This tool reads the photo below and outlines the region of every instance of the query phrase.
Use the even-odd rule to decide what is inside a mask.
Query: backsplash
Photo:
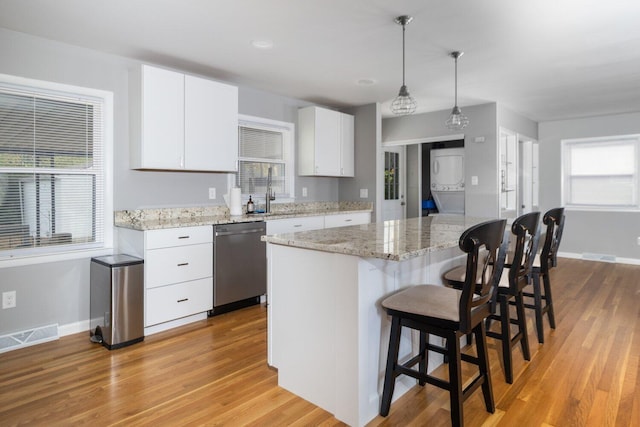
[[[225,206],[210,206],[206,207],[168,208],[162,208],[131,210],[123,210],[114,212],[114,225],[132,224],[151,221],[169,221],[178,219],[187,220],[195,220],[201,218],[229,217],[229,209]],[[309,214],[313,213],[322,214],[327,212],[344,211],[369,210],[373,210],[373,202],[348,201],[344,202],[314,202],[292,203],[275,203],[271,205],[271,215],[298,214]],[[243,208],[243,213],[246,213],[246,204]]]

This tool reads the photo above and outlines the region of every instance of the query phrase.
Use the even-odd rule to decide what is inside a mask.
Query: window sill
[[[5,268],[17,267],[38,264],[71,260],[91,258],[97,256],[110,255],[114,252],[113,248],[99,248],[95,249],[88,249],[64,252],[48,254],[40,254],[28,256],[10,256],[0,255],[0,269]]]

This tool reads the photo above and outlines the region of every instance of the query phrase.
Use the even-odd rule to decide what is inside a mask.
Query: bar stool
[[[452,426],[463,426],[463,403],[477,388],[481,386],[487,411],[493,413],[495,409],[486,346],[484,319],[490,315],[490,304],[497,282],[497,275],[502,269],[505,254],[504,245],[500,251],[506,220],[493,220],[469,228],[460,237],[459,248],[467,254],[466,270],[467,277],[461,290],[435,285],[419,285],[405,289],[383,300],[382,306],[391,317],[391,329],[380,415],[388,416],[396,378],[402,374],[416,378],[421,386],[428,383],[449,391]],[[403,364],[398,362],[400,341],[402,326],[420,331],[419,353]],[[449,382],[427,374],[428,350],[434,351],[447,356],[449,360]],[[472,332],[476,337],[477,356],[460,353],[459,337]],[[462,389],[461,360],[477,365],[479,372],[466,388]],[[429,343],[427,334],[434,334],[445,339],[445,347]],[[418,369],[411,369],[418,363]]]
[[[530,352],[524,311],[525,305],[523,290],[530,280],[534,256],[537,249],[539,236],[537,232],[540,212],[533,212],[520,216],[514,220],[511,229],[509,246],[513,249],[509,251],[504,265],[505,269],[509,267],[508,274],[502,274],[493,303],[491,315],[487,317],[486,335],[501,341],[503,358],[503,363],[506,382],[510,384],[513,382],[512,350],[519,342],[525,360],[530,360]],[[459,289],[465,277],[464,267],[457,267],[444,273],[443,279],[449,286]],[[489,327],[492,320],[500,321],[500,332],[489,331]],[[511,318],[509,308],[513,304],[516,308],[516,318]],[[515,334],[511,335],[511,325],[517,325],[517,330]],[[499,303],[500,307],[499,314],[496,314],[496,307]],[[471,337],[467,335],[467,343],[471,344]]]
[[[525,307],[535,311],[536,325],[536,329],[539,343],[544,343],[543,315],[547,314],[549,323],[551,328],[555,330],[555,317],[554,313],[549,272],[549,270],[557,265],[557,254],[562,236],[565,221],[564,208],[561,207],[552,209],[546,212],[543,217],[543,223],[546,227],[546,234],[540,255],[535,257],[532,268],[532,273],[533,293],[527,292],[522,292],[525,297],[533,298],[533,304],[525,303]],[[543,293],[540,284],[540,276],[543,280],[544,291]]]

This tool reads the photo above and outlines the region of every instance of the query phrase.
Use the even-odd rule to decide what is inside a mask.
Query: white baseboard
[[[90,320],[86,319],[88,320],[83,320],[78,322],[62,325],[58,327],[59,336],[65,336],[87,331],[87,333],[90,329]]]

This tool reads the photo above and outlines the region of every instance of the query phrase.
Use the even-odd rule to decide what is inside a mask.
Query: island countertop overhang
[[[306,249],[357,256],[367,258],[376,258],[397,261],[402,261],[417,257],[433,251],[457,247],[460,236],[466,229],[488,219],[458,215],[451,215],[444,214],[401,220],[396,220],[337,228],[262,236],[262,240],[268,243]]]

